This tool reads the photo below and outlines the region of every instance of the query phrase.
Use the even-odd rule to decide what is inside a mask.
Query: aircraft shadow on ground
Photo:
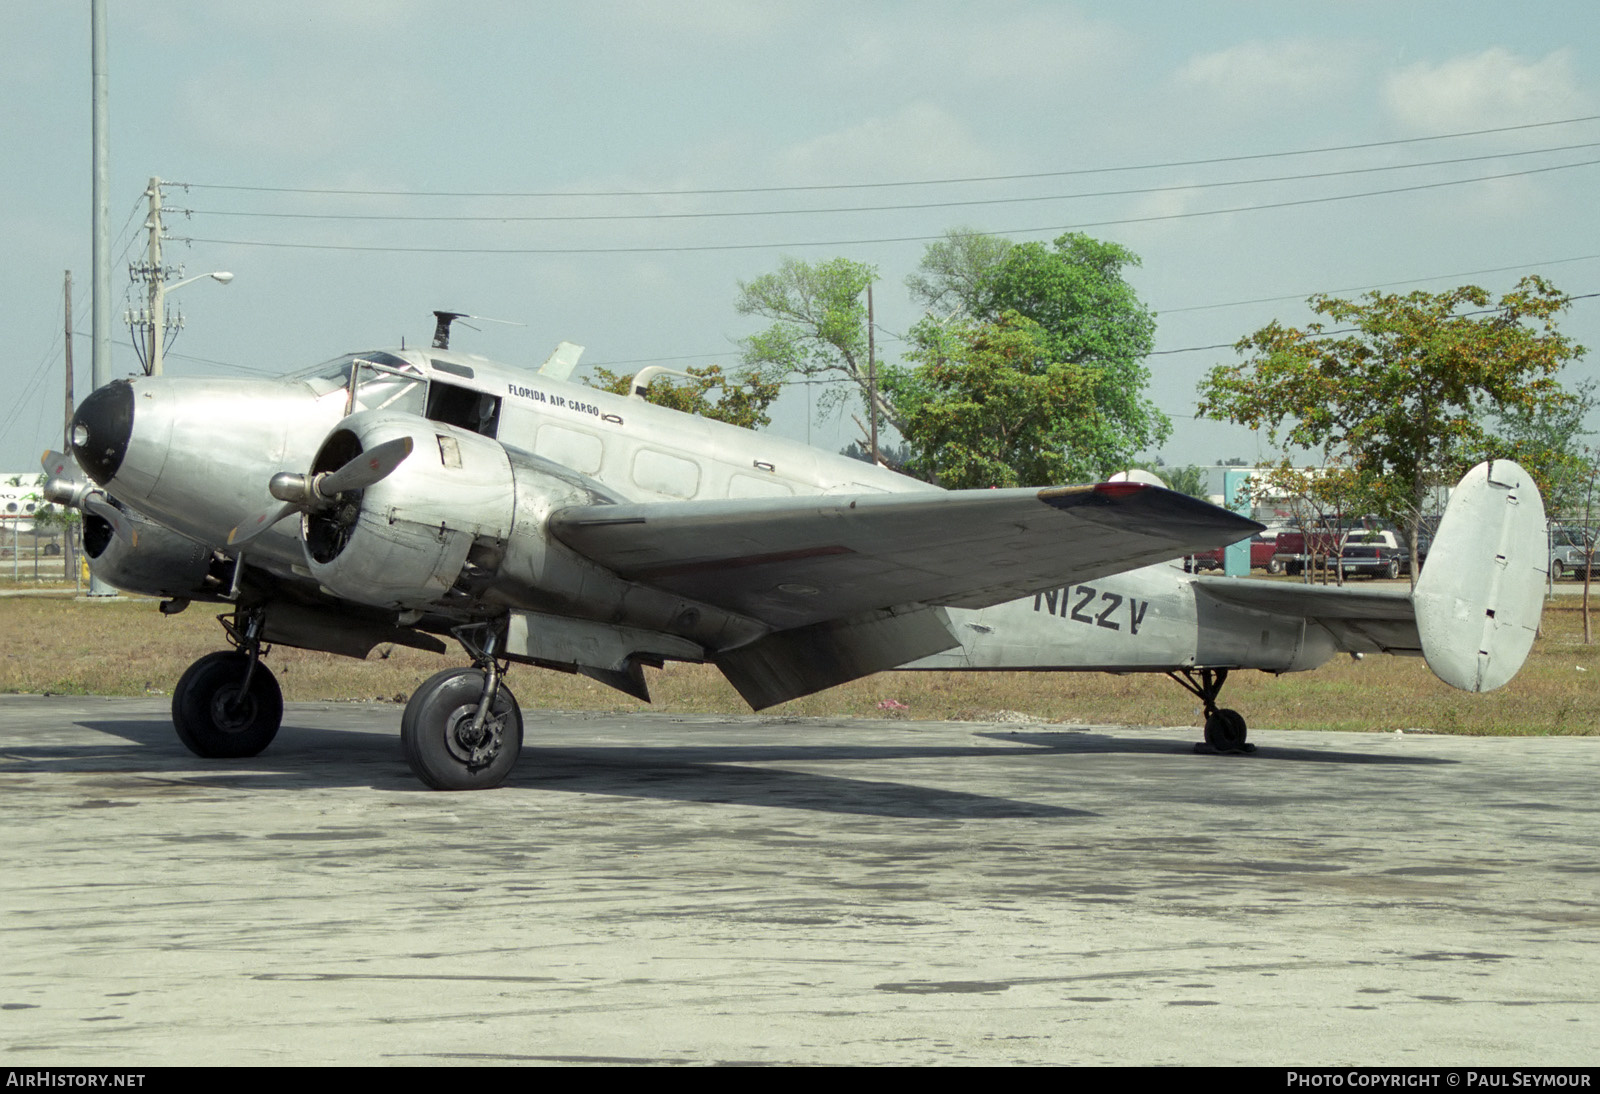
[[[1114,754],[1179,756],[1193,753],[1193,743],[1175,734],[1172,740],[1122,737],[1102,731],[974,731],[975,737],[1017,747],[844,743],[622,744],[539,747],[535,739],[525,744],[521,761],[505,785],[512,790],[581,793],[925,819],[1088,818],[1098,813],[1055,805],[850,774],[847,765],[946,760],[1015,762],[1033,756]],[[286,725],[269,751],[248,760],[207,761],[192,756],[174,737],[170,721],[145,719],[104,719],[78,721],[82,727],[124,740],[137,748],[101,743],[8,746],[3,754],[24,769],[81,773],[96,772],[178,777],[187,783],[219,789],[322,788],[344,786],[425,793],[406,768],[394,733],[346,728],[334,730]],[[1454,761],[1268,746],[1251,755],[1195,757],[1200,764],[1311,763],[1429,765]],[[768,764],[846,764],[839,772],[797,771]]]

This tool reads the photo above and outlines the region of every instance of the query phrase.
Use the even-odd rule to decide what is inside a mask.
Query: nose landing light
[[[108,384],[92,393],[81,403],[73,417],[71,435],[73,453],[84,472],[98,484],[105,485],[115,476],[127,451],[133,425],[134,397],[129,382],[119,380]]]

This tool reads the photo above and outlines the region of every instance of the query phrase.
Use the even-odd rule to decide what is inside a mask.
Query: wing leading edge
[[[1238,540],[1261,527],[1254,522],[1190,497],[1139,484],[1104,484],[1074,487],[585,506],[556,511],[548,524],[554,537],[620,576],[745,615],[773,629],[767,637],[713,657],[740,695],[758,709],[924,657],[956,645],[944,607],[981,607]]]
[[[1235,541],[1261,528],[1257,523],[1201,501],[1156,487],[1122,483],[1072,487],[583,506],[556,511],[548,526],[557,539],[625,578],[744,614],[779,630],[815,625],[907,604],[981,608],[1055,586],[1083,581]]]

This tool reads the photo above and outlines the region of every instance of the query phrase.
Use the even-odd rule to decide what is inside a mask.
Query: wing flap
[[[1260,529],[1255,522],[1193,498],[1142,484],[1120,483],[1075,487],[727,500],[572,507],[552,514],[548,528],[561,542],[626,578],[750,616],[780,630],[847,618],[893,606],[916,603],[977,608],[1236,541]]]

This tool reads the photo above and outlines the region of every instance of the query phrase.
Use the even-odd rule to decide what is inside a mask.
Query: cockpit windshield
[[[390,409],[420,414],[425,404],[426,378],[420,368],[411,362],[384,351],[373,351],[346,355],[291,375],[290,379],[297,379],[308,384],[320,398],[344,391],[348,410]]]

